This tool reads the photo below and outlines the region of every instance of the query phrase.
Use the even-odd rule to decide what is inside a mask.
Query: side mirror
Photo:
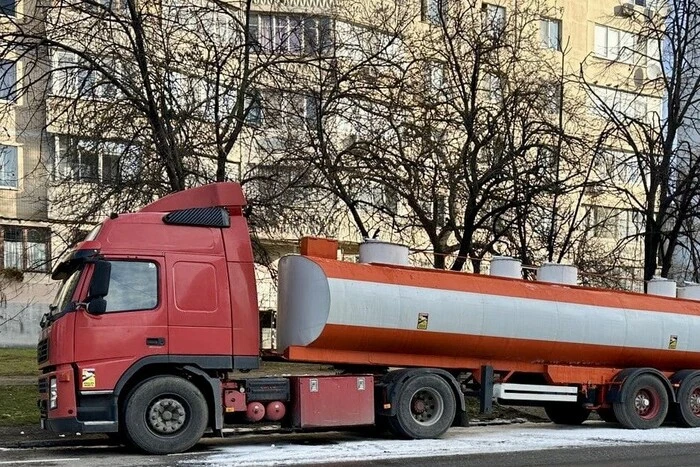
[[[100,315],[106,313],[107,303],[104,298],[94,298],[88,303],[87,308],[87,313],[94,315]]]
[[[88,301],[94,301],[95,298],[103,298],[108,295],[111,272],[111,263],[101,260],[96,262],[93,273],[88,293]]]

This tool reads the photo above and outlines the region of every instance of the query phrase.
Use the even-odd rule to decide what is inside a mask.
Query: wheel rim
[[[440,394],[435,390],[431,388],[423,388],[416,391],[411,398],[411,413],[414,420],[419,424],[423,426],[431,426],[439,421],[444,411],[444,403]]]
[[[152,432],[159,435],[171,435],[180,431],[186,424],[188,420],[186,408],[179,400],[172,398],[158,398],[151,403],[147,412],[147,425]]]
[[[688,398],[688,405],[694,416],[700,417],[700,387],[696,387],[690,394]]]
[[[639,417],[645,420],[649,420],[654,418],[658,415],[660,408],[660,398],[656,391],[650,388],[643,388],[637,392],[634,401],[635,410]]]

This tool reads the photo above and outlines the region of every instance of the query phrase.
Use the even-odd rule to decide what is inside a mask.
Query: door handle
[[[155,337],[148,337],[150,338],[146,338],[146,342],[147,346],[164,346],[165,344],[165,338],[161,337],[153,338]]]

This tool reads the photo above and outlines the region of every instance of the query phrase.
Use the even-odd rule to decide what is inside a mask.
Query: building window
[[[254,48],[259,52],[302,55],[326,55],[332,51],[333,45],[333,32],[331,18],[323,17],[312,17],[251,14],[249,26],[249,35]]]
[[[9,16],[15,16],[16,12],[16,0],[0,0],[0,15]]]
[[[11,100],[15,97],[17,77],[16,62],[8,60],[0,60],[0,99],[5,100]]]
[[[306,124],[312,127],[316,126],[321,108],[321,104],[320,97],[316,94],[308,94],[285,92],[266,92],[263,99],[264,115],[266,125],[272,127],[283,127],[292,128],[301,127]]]
[[[0,145],[0,187],[9,188],[17,188],[18,184],[18,148],[13,146]]]
[[[446,12],[446,6],[447,0],[422,0],[422,21],[427,22],[434,24],[440,24],[441,20],[444,16]]]
[[[536,157],[537,172],[543,175],[547,175],[556,170],[556,154],[554,148],[547,146],[541,146],[537,148]]]
[[[636,42],[635,37],[632,33],[601,25],[595,25],[595,46],[594,51],[597,56],[611,60],[621,61],[627,63],[631,63],[634,56]]]
[[[56,136],[55,143],[55,179],[62,181],[72,181],[86,183],[97,183],[110,184],[117,183],[126,178],[132,177],[137,173],[139,156],[136,146],[118,142],[84,139],[66,135]]]
[[[502,85],[500,77],[492,74],[487,74],[485,77],[485,82],[486,90],[488,94],[488,98],[491,103],[498,103],[502,101]]]
[[[541,47],[561,51],[561,21],[553,19],[542,19],[540,22]]]
[[[612,149],[607,149],[596,153],[594,169],[595,175],[602,181],[611,181],[617,185],[621,184],[625,186],[642,183],[642,174],[640,170],[640,162],[636,154],[632,152],[623,151]]]
[[[59,50],[55,50],[52,54],[51,86],[50,86],[52,94],[64,96],[76,96],[89,87],[90,72],[81,64],[81,62],[75,53]]]
[[[503,34],[505,27],[505,8],[500,6],[484,3],[482,6],[482,20],[484,24],[485,31],[490,35],[497,38]]]
[[[3,268],[12,268],[27,271],[45,272],[49,270],[49,246],[50,230],[43,228],[24,227],[14,226],[2,226],[3,242]]]
[[[546,110],[554,114],[559,114],[561,110],[561,106],[563,98],[563,88],[562,83],[557,81],[553,81],[548,83],[545,88],[544,93],[546,100]]]
[[[256,126],[262,124],[263,120],[263,114],[262,99],[260,93],[255,90],[250,96],[245,99],[245,119],[246,123]]]
[[[629,92],[622,91],[612,88],[592,87],[591,101],[591,108],[592,112],[604,118],[612,113],[619,117],[652,123],[654,118],[660,111],[661,100]]]
[[[315,95],[308,95],[303,97],[304,101],[304,117],[308,125],[312,127],[315,127],[318,121],[320,108],[320,99]]]
[[[440,62],[432,61],[427,63],[427,67],[425,69],[425,74],[426,88],[431,95],[439,94],[445,87],[445,65]]]
[[[616,240],[631,239],[639,236],[644,230],[644,215],[639,211],[628,209],[619,209],[600,206],[591,206],[589,218],[588,227],[592,232],[593,236],[604,239],[612,239]]]
[[[595,237],[607,239],[614,239],[618,237],[618,224],[617,217],[615,214],[614,209],[600,206],[593,206],[591,212],[589,228],[592,229],[593,234]]]

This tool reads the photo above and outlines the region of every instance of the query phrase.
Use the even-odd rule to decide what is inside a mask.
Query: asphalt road
[[[675,467],[700,465],[700,444],[666,444],[642,443],[633,445],[601,446],[518,452],[497,452],[462,455],[422,457],[419,449],[411,459],[372,459],[370,465],[391,467],[408,466],[426,466],[437,467],[497,465],[504,466],[634,466]],[[129,452],[125,447],[111,446],[97,446],[0,450],[0,467],[6,465],[77,466],[86,465],[107,465],[111,467],[134,466],[167,466],[190,467],[211,465],[212,456],[219,456],[216,465],[237,465],[237,460],[234,453],[226,454],[228,450],[254,450],[270,446],[270,437],[254,435],[222,439],[205,439],[194,451],[182,454],[165,456],[150,456]],[[274,442],[300,446],[310,450],[325,445],[335,445],[365,439],[354,433],[332,433],[328,434],[307,434],[281,435],[275,438]],[[354,467],[366,465],[370,462],[342,463],[336,462],[314,465]],[[381,444],[383,440],[375,439]]]
[[[371,465],[388,467],[413,466],[449,467],[494,465],[503,466],[593,466],[626,467],[631,465],[643,467],[671,467],[696,466],[700,464],[700,446],[693,444],[622,446],[587,448],[573,448],[539,451],[478,454],[459,456],[387,460],[373,460]],[[9,465],[71,466],[88,465],[107,465],[111,467],[142,466],[207,466],[206,460],[198,461],[210,450],[205,447],[196,452],[177,455],[161,456],[145,456],[127,452],[123,449],[112,447],[100,447],[78,448],[61,448],[0,451],[0,466]],[[328,467],[342,465],[348,467],[365,466],[367,462],[319,464]],[[236,465],[236,460],[232,457],[230,465]]]

